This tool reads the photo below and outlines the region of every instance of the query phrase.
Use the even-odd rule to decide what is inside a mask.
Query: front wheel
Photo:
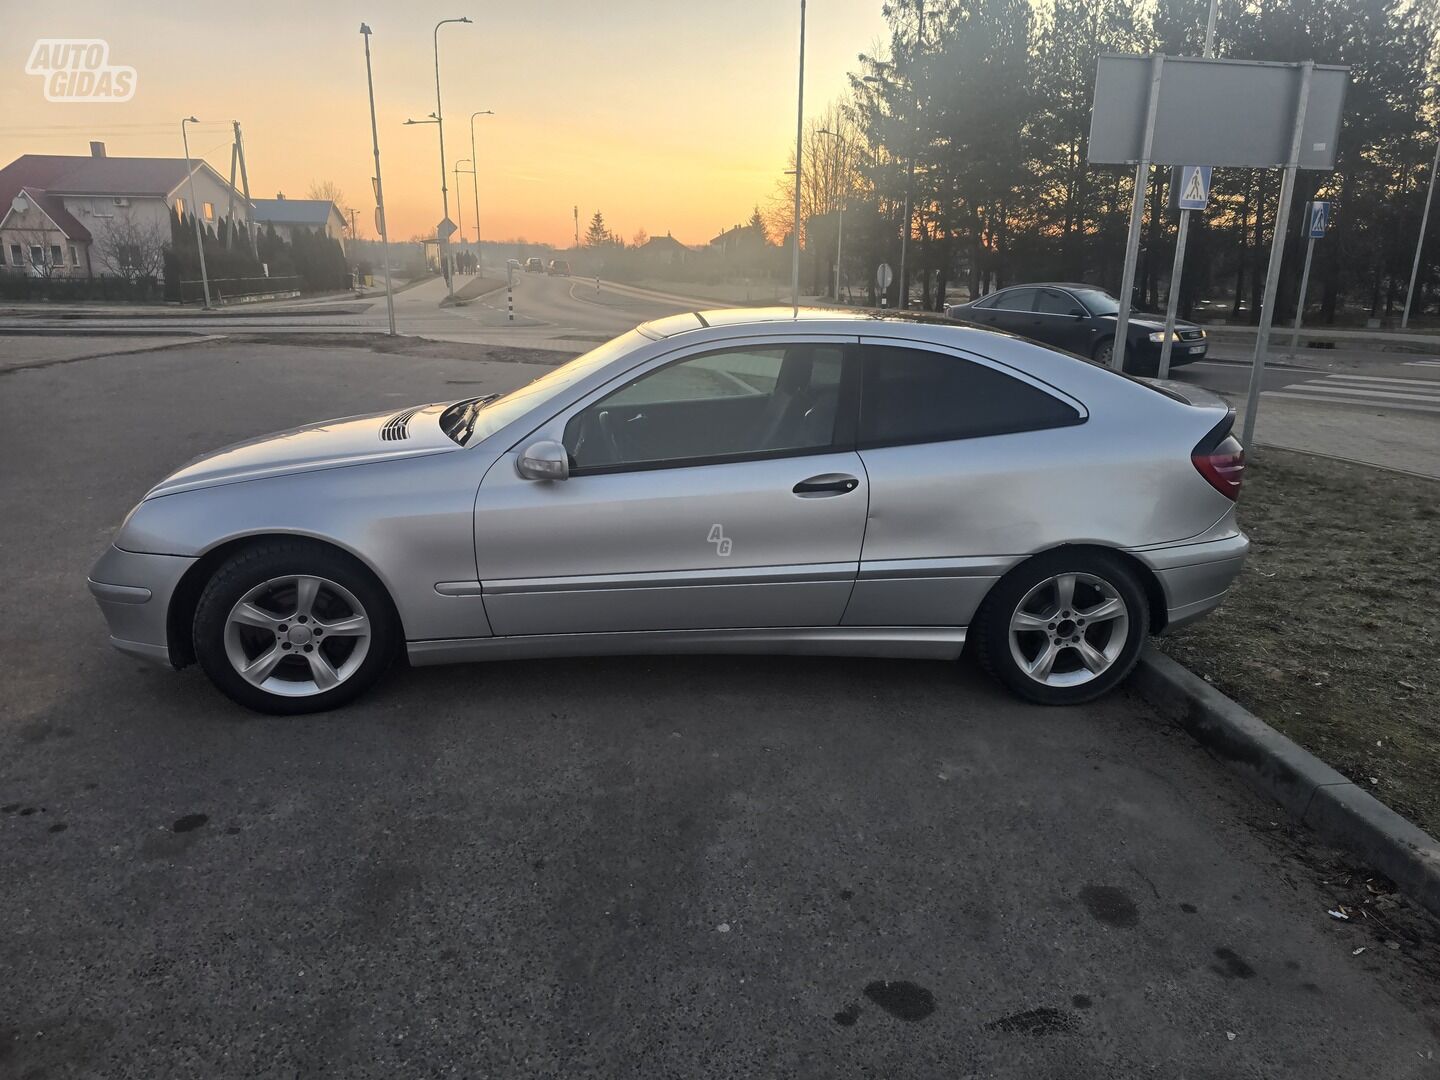
[[[236,702],[258,711],[276,714],[295,714],[321,711],[343,705],[364,691],[381,675],[396,651],[398,634],[388,595],[364,566],[346,554],[310,542],[296,541],[261,545],[236,555],[220,567],[201,594],[192,629],[196,658],[213,683]]]
[[[1055,552],[1032,559],[1002,579],[984,603],[975,627],[978,658],[990,673],[1022,697],[1046,705],[1078,704],[1101,696],[1125,678],[1133,668],[1149,631],[1149,612],[1143,588],[1132,571],[1118,557],[1094,551]]]

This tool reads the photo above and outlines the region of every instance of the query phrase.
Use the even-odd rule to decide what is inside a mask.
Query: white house
[[[26,154],[0,170],[0,272],[20,272],[43,276],[134,275],[140,262],[139,273],[159,275],[159,252],[170,239],[170,219],[177,211],[190,212],[190,178],[184,158],[108,158],[102,142],[91,142],[91,156]],[[251,208],[242,195],[203,160],[192,160],[196,209],[204,222],[214,227],[227,215],[242,223],[251,219]]]

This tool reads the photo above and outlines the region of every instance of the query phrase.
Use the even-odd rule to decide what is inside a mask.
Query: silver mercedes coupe
[[[1012,690],[1038,703],[1073,704],[1102,694],[1128,675],[1147,636],[1174,628],[1218,606],[1249,549],[1234,513],[1245,462],[1224,401],[1187,385],[1139,380],[1004,334],[919,318],[788,308],[695,312],[647,323],[507,394],[334,420],[245,442],[195,460],[156,485],[130,514],[88,578],[117,649],[180,668],[197,661],[224,694],[258,711],[293,714],[332,708],[361,694],[403,650],[411,664],[588,654],[730,652],[958,659],[968,640],[982,664]]]

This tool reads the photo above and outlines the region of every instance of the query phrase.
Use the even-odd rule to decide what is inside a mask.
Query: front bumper
[[[158,663],[170,663],[167,627],[167,618],[171,597],[184,574],[197,560],[189,557],[136,553],[122,550],[112,545],[103,553],[90,572],[88,584],[107,622],[112,645],[123,652]]]
[[[1164,592],[1167,617],[1165,631],[1173,630],[1197,619],[1219,606],[1232,583],[1241,571],[1250,543],[1246,534],[1237,531],[1233,536],[1203,542],[1177,545],[1134,552],[1138,557],[1154,570]]]
[[[1170,367],[1174,368],[1203,360],[1208,352],[1208,337],[1193,341],[1176,341],[1172,343]],[[1147,369],[1158,369],[1162,344],[1149,342],[1148,335],[1141,338],[1134,346]]]

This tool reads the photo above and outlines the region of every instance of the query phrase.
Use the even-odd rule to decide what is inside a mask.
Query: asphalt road
[[[210,447],[309,419],[503,388],[533,377],[535,366],[333,349],[213,343],[0,373],[1,545],[9,578],[0,598],[6,689],[0,704],[0,1077],[607,1076],[1423,1077],[1440,1069],[1440,950],[1433,924],[1413,918],[1385,945],[1374,928],[1327,917],[1340,896],[1334,866],[1181,734],[1124,693],[1087,708],[1059,711],[1020,705],[962,663],[711,658],[557,661],[395,671],[367,700],[337,714],[286,720],[249,715],[220,698],[197,672],[158,671],[110,651],[83,576],[133,501],[162,473]]]

